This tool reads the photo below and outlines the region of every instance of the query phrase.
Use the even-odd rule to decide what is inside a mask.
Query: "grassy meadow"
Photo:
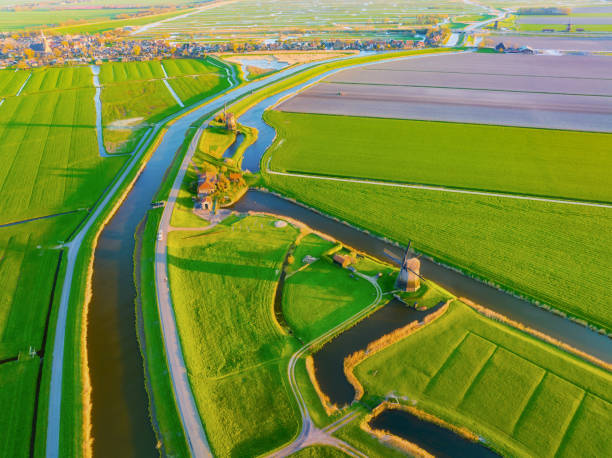
[[[412,240],[415,248],[441,261],[461,268],[607,329],[612,330],[612,318],[610,311],[612,233],[601,229],[612,226],[612,213],[607,208],[581,207],[550,203],[418,190],[269,175],[265,178],[270,187],[340,218],[403,243]]]
[[[516,456],[609,456],[612,451],[607,426],[612,420],[612,375],[607,372],[512,328],[484,317],[456,300],[446,314],[425,328],[365,360],[354,371],[368,394],[383,396],[391,391],[418,401],[417,406],[454,424],[466,427],[484,438],[505,455]]]
[[[275,321],[273,307],[274,295],[283,260],[289,247],[299,233],[291,226],[275,229],[272,218],[248,217],[231,223],[221,224],[207,232],[173,232],[168,237],[169,278],[180,337],[194,395],[214,454],[223,456],[262,453],[288,442],[299,430],[299,416],[286,377],[287,360],[296,348],[295,340],[284,333]]]
[[[612,189],[608,172],[612,169],[612,156],[609,145],[612,140],[611,134],[470,124],[295,113],[268,111],[264,116],[277,130],[277,139],[272,148],[271,169],[276,170],[448,186],[453,187],[612,202]]]
[[[103,86],[101,95],[105,145],[109,152],[118,153],[131,151],[145,133],[149,125],[160,121],[172,114],[178,112],[181,108],[163,82],[164,77],[162,62],[156,60],[143,62],[116,62],[103,64],[100,68],[100,82]],[[195,59],[182,59],[180,60],[164,60],[163,65],[169,75],[168,82],[185,105],[189,105],[218,93],[228,88],[230,84],[226,74],[207,60]]]
[[[289,456],[295,458],[336,458],[349,457],[343,452],[333,447],[327,446],[318,445],[314,445],[305,448]]]
[[[0,413],[0,455],[6,457],[30,457],[30,443],[32,432],[31,428],[34,412],[34,398],[36,390],[36,383],[40,360],[36,357],[32,358],[26,357],[24,359],[0,364]]]
[[[364,279],[355,276],[349,271],[325,259],[320,259],[307,267],[287,276],[284,286],[282,303],[284,317],[293,330],[296,336],[304,342],[309,342],[344,321],[372,303],[376,296],[376,291],[372,285]],[[295,260],[294,264],[301,266],[303,257],[308,254],[314,257],[319,257],[325,251],[334,245],[313,234],[310,234],[301,240],[294,254]]]
[[[124,158],[103,159],[99,157],[95,128],[95,114],[93,102],[94,89],[61,90],[7,98],[0,108],[0,139],[0,153],[3,158],[0,168],[0,224],[82,208],[90,207],[101,194],[123,164]]]
[[[29,71],[8,69],[3,69],[5,70],[0,70],[0,98],[8,96],[14,96],[20,89],[27,79],[30,73]]]

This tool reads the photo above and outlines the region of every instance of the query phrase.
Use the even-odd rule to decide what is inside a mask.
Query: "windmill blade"
[[[418,273],[411,269],[412,268],[407,267],[405,268],[411,272],[416,275],[423,280],[425,280],[425,278]]]
[[[406,250],[407,251],[411,250],[410,249],[410,247],[412,242],[413,241],[409,240]]]
[[[403,263],[403,261],[388,250],[386,249],[385,248],[384,253],[387,257],[391,259],[397,263],[401,266]]]

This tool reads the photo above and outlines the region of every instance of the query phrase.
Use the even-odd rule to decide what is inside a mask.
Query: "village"
[[[245,53],[257,51],[314,51],[319,50],[382,51],[399,50],[440,46],[450,33],[447,28],[441,27],[416,31],[414,38],[399,38],[397,31],[390,31],[386,39],[315,39],[306,41],[293,38],[284,37],[280,33],[277,40],[269,40],[238,42],[233,41],[210,43],[194,41],[188,42],[172,42],[169,38],[157,39],[133,39],[130,34],[135,30],[131,27],[122,28],[94,35],[84,34],[64,35],[46,34],[42,31],[15,33],[0,33],[0,68],[32,68],[46,66],[59,66],[69,64],[83,64],[101,61],[119,62],[138,61],[181,57],[186,58],[199,58],[212,53]]]

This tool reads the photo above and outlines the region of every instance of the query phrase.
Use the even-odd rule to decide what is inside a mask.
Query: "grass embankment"
[[[438,185],[462,188],[612,202],[612,189],[609,185],[608,171],[612,168],[612,156],[609,152],[611,134],[485,125],[280,112],[267,111],[264,118],[278,131],[276,141],[272,149],[272,170]]]
[[[244,454],[258,454],[277,447],[290,440],[298,432],[299,416],[286,377],[287,360],[296,348],[296,340],[284,334],[274,320],[273,301],[281,266],[287,250],[299,233],[294,227],[275,228],[271,218],[248,217],[228,225],[221,224],[209,233],[186,232],[170,233],[168,240],[169,256],[169,275],[175,312],[184,356],[190,376],[193,393],[214,453],[219,455]]]
[[[607,208],[581,207],[550,203],[418,190],[267,175],[266,181],[270,187],[342,219],[405,244],[412,240],[415,248],[449,264],[549,305],[608,330],[612,329],[609,301],[612,278],[608,275],[612,253],[612,234],[601,229],[612,225],[612,212]]]
[[[137,306],[141,310],[136,314],[139,318],[139,338],[141,346],[146,367],[147,389],[154,411],[155,433],[162,446],[163,454],[167,456],[188,456],[189,451],[176,405],[171,379],[169,375],[156,298],[154,272],[155,244],[157,237],[157,230],[163,209],[156,209],[150,211],[145,220],[143,229],[137,241],[138,247],[135,254],[135,260],[138,297]]]
[[[361,363],[354,371],[368,395],[384,397],[389,391],[418,401],[418,407],[458,426],[463,426],[488,440],[498,451],[513,456],[607,456],[612,452],[607,427],[612,419],[612,376],[607,372],[512,328],[484,317],[456,300],[447,313],[431,324]]]

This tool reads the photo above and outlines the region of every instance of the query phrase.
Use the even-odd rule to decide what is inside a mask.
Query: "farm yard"
[[[380,64],[338,73],[281,104],[278,109],[282,111],[446,121],[608,132],[612,130],[612,100],[609,96],[612,90],[608,76],[612,68],[612,59],[606,56],[563,56],[559,57],[485,54],[468,54],[442,55],[433,59],[409,60]],[[586,65],[590,69],[587,76],[581,70]]]
[[[253,1],[242,0],[223,4],[194,14],[187,17],[164,22],[137,33],[139,37],[157,37],[161,35],[169,35],[175,39],[186,39],[191,35],[196,41],[211,42],[221,42],[229,40],[274,39],[283,34],[294,37],[307,35],[309,39],[338,38],[349,36],[353,38],[371,38],[382,37],[388,31],[409,32],[413,28],[423,29],[427,25],[419,22],[417,16],[421,14],[440,15],[439,22],[447,15],[462,15],[481,12],[480,8],[465,3],[450,1],[438,2],[434,5],[424,0],[399,0],[391,4],[383,0],[376,0],[366,3],[349,0],[334,1],[328,0],[319,0],[315,3],[298,0],[283,1],[271,0]]]
[[[513,328],[486,318],[460,302],[454,301],[445,315],[414,334],[370,357],[356,367],[355,374],[364,386],[366,395],[382,397],[391,392],[401,399],[416,401],[416,406],[458,426],[463,426],[483,437],[505,456],[606,456],[612,453],[607,427],[612,418],[611,379],[610,373],[533,338]]]

